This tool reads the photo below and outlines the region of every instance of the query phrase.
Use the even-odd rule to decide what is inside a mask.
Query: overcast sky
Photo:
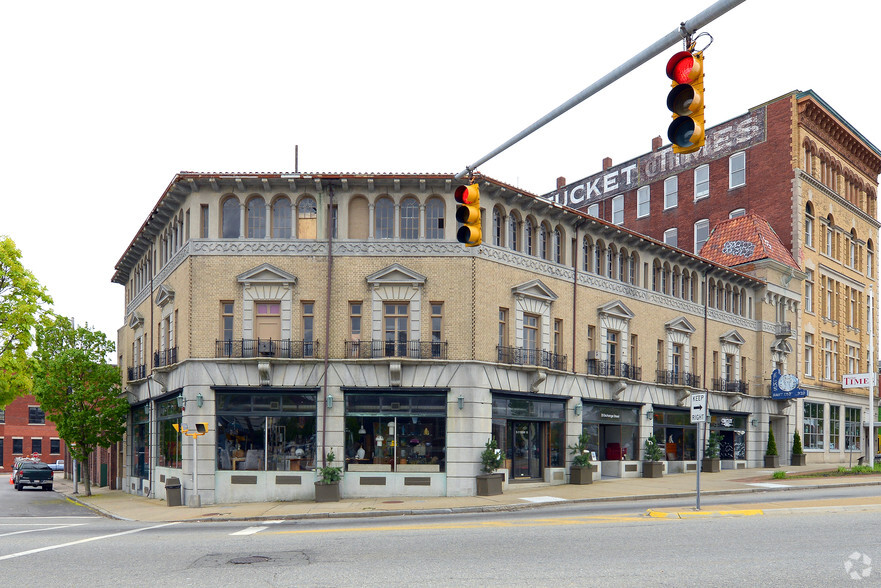
[[[299,145],[300,172],[458,172],[713,3],[634,0],[627,2],[410,1],[402,2],[160,1],[146,2],[3,2],[0,12],[2,94],[0,234],[10,235],[23,252],[23,261],[55,298],[55,311],[95,326],[114,340],[124,321],[124,288],[110,282],[117,261],[176,172],[293,172],[295,145]],[[705,57],[707,125],[716,125],[791,90],[813,89],[876,146],[881,146],[881,118],[878,107],[881,4],[875,0],[748,0],[704,28],[715,38]],[[663,68],[677,45],[479,168],[482,173],[540,195],[553,189],[558,175],[573,181],[601,170],[602,157],[610,156],[616,164],[649,151],[652,137],[665,134],[670,119],[664,103],[669,86]]]

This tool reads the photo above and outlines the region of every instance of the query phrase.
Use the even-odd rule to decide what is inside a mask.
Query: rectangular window
[[[697,255],[709,237],[709,220],[705,219],[696,222],[694,225],[694,251]]]
[[[694,200],[696,201],[709,196],[709,165],[704,164],[696,168],[694,174]]]
[[[606,351],[607,359],[610,363],[612,365],[616,364],[619,360],[619,342],[620,336],[619,332],[608,330],[606,336],[607,347]]]
[[[678,206],[678,176],[672,176],[664,179],[664,211]]]
[[[539,349],[539,317],[536,315],[524,313],[523,322],[523,346],[525,350],[530,351]]]
[[[829,450],[835,450],[839,449],[840,435],[840,406],[830,406],[829,435]]]
[[[588,206],[587,210],[587,214],[598,218],[599,216],[599,205],[597,204],[592,204]]]
[[[560,319],[554,319],[554,353],[562,356],[563,350],[563,333],[562,335],[563,321]]]
[[[657,340],[656,357],[656,364],[658,370],[663,370],[665,366],[664,345],[664,340]]]
[[[432,357],[437,358],[441,357],[441,343],[443,340],[443,304],[439,302],[431,302],[431,331]]]
[[[629,352],[628,363],[632,366],[636,366],[638,363],[638,340],[637,335],[633,334],[630,337],[630,348]]]
[[[12,451],[13,455],[19,455],[23,454],[23,438],[19,437],[15,438],[15,436],[12,440]]]
[[[804,304],[806,312],[813,313],[814,311],[813,305],[814,273],[812,269],[807,269],[806,271]]]
[[[501,347],[508,347],[508,331],[507,327],[508,317],[508,308],[499,308],[498,345]]]
[[[5,410],[1,409],[0,410],[0,424],[4,424],[5,422]]]
[[[650,212],[650,185],[640,187],[637,191],[637,218],[642,218],[648,216]]]
[[[831,227],[827,225],[824,226],[825,236],[825,244],[826,256],[833,257],[833,231]]]
[[[208,238],[209,234],[209,208],[207,204],[201,204],[200,209],[200,238]]]
[[[594,343],[595,341],[595,326],[591,325],[588,325],[587,330],[587,338],[588,352],[592,352],[595,351]]]
[[[822,404],[805,402],[803,412],[803,445],[805,449],[823,449],[824,427],[825,424]]]
[[[814,349],[814,336],[810,333],[805,333],[804,369],[804,375],[807,377],[813,377],[813,359],[815,350]]]
[[[52,438],[50,441],[50,454],[57,455],[61,453],[61,448],[60,439]]]
[[[29,406],[29,417],[28,424],[45,424],[45,415],[43,410],[38,406]]]
[[[308,301],[302,302],[302,322],[303,344],[303,357],[314,357],[314,302]]]
[[[851,407],[845,407],[845,450],[850,451],[861,451],[860,437],[861,417],[859,408]]]
[[[42,454],[42,438],[31,438],[31,454]]]
[[[712,356],[712,376],[715,380],[719,378],[719,356],[718,351],[713,351]]]
[[[664,243],[669,246],[678,247],[678,228],[672,228],[664,231]]]
[[[408,335],[408,329],[409,305],[406,303],[390,303],[388,302],[383,305],[383,327],[385,347],[385,356],[390,357],[407,357]]]
[[[362,301],[356,301],[354,302],[349,302],[349,307],[350,339],[353,341],[360,341],[362,332]]]
[[[848,373],[854,374],[859,372],[859,361],[860,359],[858,350],[856,346],[851,345],[847,345],[847,351]]]
[[[733,155],[729,159],[729,188],[733,188],[745,185],[745,152],[740,152]]]
[[[620,195],[616,196],[612,199],[612,223],[618,225],[623,224],[624,220],[624,195]]]
[[[671,365],[671,369],[674,375],[674,383],[680,383],[680,374],[684,372],[683,361],[683,346],[680,344],[672,344]]]
[[[234,303],[227,301],[221,301],[221,339],[225,341],[231,341],[233,337],[233,319]]]

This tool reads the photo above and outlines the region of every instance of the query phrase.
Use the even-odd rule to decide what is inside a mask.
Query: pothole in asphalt
[[[196,560],[190,567],[209,567],[249,565],[283,565],[287,566],[294,565],[306,565],[310,562],[304,551],[284,551],[259,554],[243,554],[239,553],[231,554],[208,554]]]

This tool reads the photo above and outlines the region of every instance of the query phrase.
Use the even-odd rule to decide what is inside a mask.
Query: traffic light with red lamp
[[[667,97],[667,108],[673,112],[673,120],[668,129],[668,137],[672,144],[672,148],[675,153],[691,153],[700,149],[705,143],[703,51],[685,50],[677,53],[671,57],[666,66],[666,74],[672,81],[672,87]]]
[[[478,185],[474,183],[467,185],[463,185],[456,188],[454,196],[458,204],[455,215],[458,222],[463,224],[457,230],[457,241],[471,247],[480,245],[482,241],[481,216]]]

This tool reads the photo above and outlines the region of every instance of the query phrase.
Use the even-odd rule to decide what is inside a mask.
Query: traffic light
[[[457,230],[457,241],[471,247],[480,245],[482,241],[481,222],[481,217],[478,185],[476,184],[458,186],[455,192],[455,199],[458,204],[456,211],[456,220],[463,225]]]
[[[667,97],[667,108],[673,112],[673,120],[668,129],[668,137],[672,144],[672,148],[675,153],[691,153],[701,148],[705,143],[704,119],[703,51],[680,51],[670,58],[666,67],[667,76],[673,81],[672,88]]]

